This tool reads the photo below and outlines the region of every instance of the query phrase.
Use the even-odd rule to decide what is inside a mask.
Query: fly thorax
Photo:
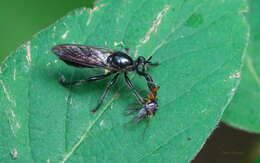
[[[121,69],[127,69],[128,67],[133,65],[133,61],[131,57],[126,54],[122,52],[118,51],[119,52],[116,52],[111,55],[107,58],[107,62],[110,63],[113,67]]]
[[[148,112],[149,116],[150,114],[153,115],[157,109],[157,104],[154,102],[152,102],[147,104],[146,103],[145,107]]]

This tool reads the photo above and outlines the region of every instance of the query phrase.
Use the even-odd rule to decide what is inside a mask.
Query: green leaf
[[[259,29],[260,23],[259,17],[260,15],[259,11],[260,11],[260,0],[256,0],[254,1],[250,1],[250,11],[247,16],[247,19],[251,27],[250,36],[251,34],[247,54],[245,58],[245,64],[243,70],[241,83],[233,100],[223,116],[223,121],[230,125],[243,130],[260,133],[260,109],[259,111],[260,103],[260,66],[259,62],[260,58],[260,46],[259,48],[260,40],[260,33]]]
[[[219,121],[225,108],[233,96],[233,91],[238,85],[241,63],[241,58],[247,41],[248,29],[240,10],[246,10],[246,4],[243,0],[231,1],[207,0],[173,0],[124,0],[120,1],[112,0],[100,1],[93,10],[79,9],[69,14],[58,22],[35,36],[33,40],[21,47],[1,64],[0,89],[1,96],[0,133],[0,155],[1,162],[9,162],[14,159],[20,162],[133,162],[189,162],[195,156]],[[158,61],[162,64],[149,70],[155,81],[161,87],[158,93],[160,109],[150,122],[143,138],[142,136],[147,124],[131,125],[131,117],[127,117],[122,114],[129,103],[135,100],[121,78],[111,91],[101,109],[94,114],[90,113],[104,89],[108,80],[67,88],[58,83],[58,78],[63,75],[69,80],[77,80],[91,75],[104,73],[104,70],[80,69],[68,66],[58,59],[51,51],[52,46],[63,43],[73,43],[107,47],[117,49],[120,42],[131,49],[129,54],[135,57],[141,55],[145,57],[153,56],[153,62]],[[146,87],[145,80],[133,73],[131,77],[136,88],[140,91]]]
[[[18,46],[28,40],[32,39],[32,35],[44,27],[48,26],[52,22],[53,22],[69,11],[73,10],[81,6],[92,6],[93,0],[75,0],[71,1],[61,0],[36,0],[38,1],[32,0],[26,0],[26,6],[24,1],[14,1],[2,0],[0,7],[0,18],[1,22],[0,31],[0,37],[1,35],[0,44],[1,45],[0,52],[0,63],[11,51],[13,52],[16,48]],[[48,12],[45,12],[47,8]]]

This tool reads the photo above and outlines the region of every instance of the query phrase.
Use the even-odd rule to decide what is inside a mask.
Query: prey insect
[[[125,113],[127,115],[134,114],[132,113],[137,113],[135,117],[131,120],[136,124],[137,124],[141,122],[143,120],[147,118],[150,118],[155,115],[156,111],[157,111],[159,106],[158,107],[157,96],[157,91],[158,91],[160,87],[158,86],[153,85],[153,87],[150,87],[150,92],[147,96],[149,97],[144,99],[144,103],[133,103],[130,105]],[[150,86],[152,86],[152,83],[150,83]]]
[[[151,58],[150,56],[147,60],[144,57],[140,56],[135,60],[131,57],[128,54],[129,49],[125,48],[125,51],[119,51],[106,48],[90,46],[83,45],[67,44],[61,44],[53,47],[52,50],[59,58],[67,64],[73,66],[81,68],[95,68],[108,70],[109,72],[105,74],[92,76],[82,80],[72,82],[68,82],[61,78],[60,82],[64,85],[77,85],[86,82],[101,80],[111,75],[113,75],[112,79],[107,85],[95,108],[91,112],[96,112],[101,105],[108,93],[109,89],[111,89],[116,82],[120,74],[124,74],[124,78],[127,85],[133,93],[134,95],[140,103],[145,103],[144,99],[143,99],[135,89],[133,85],[128,76],[128,72],[133,72],[135,71],[138,75],[142,76],[146,79],[148,87],[151,87],[152,79],[149,74],[146,73],[148,65],[156,66],[160,63],[154,63],[150,62]]]

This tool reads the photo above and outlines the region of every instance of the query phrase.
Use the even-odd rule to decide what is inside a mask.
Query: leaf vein
[[[78,142],[77,141],[75,145],[74,145],[70,151],[65,154],[62,160],[62,163],[66,162],[69,158],[78,148],[87,137],[92,128],[94,127],[97,122],[103,114],[108,108],[109,105],[115,100],[117,95],[115,94],[107,104],[99,113],[89,126],[87,126],[85,131],[81,137],[80,138]]]
[[[251,57],[248,55],[246,55],[246,64],[249,70],[249,72],[250,72],[257,83],[259,86],[260,84],[260,78],[257,73],[256,69],[254,67]]]

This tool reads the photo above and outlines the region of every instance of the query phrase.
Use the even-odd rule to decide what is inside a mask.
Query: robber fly
[[[144,103],[133,103],[130,105],[129,106],[125,113],[127,115],[129,115],[133,113],[137,113],[137,114],[132,120],[136,125],[146,118],[150,118],[155,115],[156,111],[157,111],[159,106],[158,107],[157,98],[157,91],[158,91],[160,87],[158,86],[152,85],[152,83],[150,83],[150,86],[152,86],[150,89],[151,92],[148,94],[148,98],[146,99],[144,99]]]
[[[63,79],[59,81],[64,85],[75,85],[80,84],[86,82],[101,80],[111,75],[114,75],[111,81],[107,85],[104,92],[100,98],[96,106],[91,112],[96,112],[101,105],[103,101],[107,95],[109,90],[116,82],[118,78],[119,74],[124,74],[124,78],[126,83],[140,103],[145,103],[144,100],[134,88],[132,83],[129,78],[127,74],[134,71],[139,75],[145,77],[148,87],[152,87],[151,83],[153,83],[152,78],[146,73],[148,65],[153,65],[155,66],[160,64],[158,63],[150,63],[151,57],[146,60],[144,57],[140,56],[135,60],[128,55],[129,48],[125,48],[125,52],[121,51],[114,50],[106,48],[90,46],[83,45],[67,44],[61,44],[53,47],[52,50],[59,58],[67,64],[73,66],[81,68],[96,68],[108,70],[109,72],[105,74],[92,76],[82,80],[72,82],[68,82]]]

